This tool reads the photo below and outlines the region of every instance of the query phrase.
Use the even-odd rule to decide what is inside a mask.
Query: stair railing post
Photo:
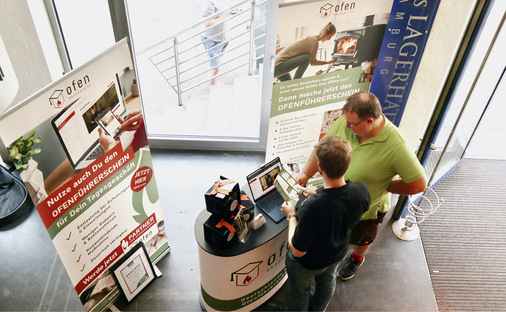
[[[182,99],[182,94],[180,78],[179,58],[178,51],[178,46],[177,37],[174,37],[174,55],[176,76],[176,80],[178,99],[178,104],[179,106],[183,106]]]
[[[255,54],[256,56],[256,52],[254,44],[255,37],[255,23],[254,18],[255,20],[255,14],[256,2],[257,1],[253,0],[251,2],[251,15],[249,31],[250,31],[250,35],[249,54],[249,59],[248,70],[250,77],[253,73],[253,60]]]

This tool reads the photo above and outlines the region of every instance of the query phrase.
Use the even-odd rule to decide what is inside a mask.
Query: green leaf
[[[15,158],[16,156],[17,154],[18,156],[19,151],[17,147],[15,146],[13,146],[9,148],[9,155],[11,158]]]
[[[36,133],[36,129],[33,129],[26,138],[20,137],[15,141],[8,146],[9,155],[13,160],[13,162],[17,170],[26,170],[28,167],[28,163],[34,154],[35,155],[41,153],[41,148],[34,148],[34,145],[42,141],[42,136],[34,137]]]
[[[27,138],[27,139],[31,139],[36,133],[36,131],[34,128],[30,133],[28,137]]]

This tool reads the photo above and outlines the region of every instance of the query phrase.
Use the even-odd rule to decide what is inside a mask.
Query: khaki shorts
[[[386,213],[382,213],[378,212],[378,218],[376,219],[361,220],[352,228],[351,233],[350,244],[360,246],[369,245],[373,242],[376,237],[380,227],[380,225],[383,221]]]

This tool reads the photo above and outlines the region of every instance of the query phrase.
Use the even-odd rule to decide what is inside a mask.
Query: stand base
[[[420,232],[419,227],[415,224],[411,224],[408,229],[408,227],[406,224],[407,219],[403,218],[398,219],[400,220],[395,221],[392,225],[392,230],[395,235],[400,239],[406,241],[411,241],[416,239],[420,236]]]

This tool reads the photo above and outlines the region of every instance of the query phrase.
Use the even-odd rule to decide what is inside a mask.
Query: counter
[[[288,232],[288,222],[284,220],[277,224],[264,214],[266,222],[262,227],[251,233],[245,243],[239,242],[236,238],[221,247],[204,239],[203,223],[212,215],[205,209],[197,217],[194,228],[196,240],[198,244],[198,251],[200,270],[200,300],[203,311],[222,311],[253,310],[264,303],[281,288],[287,278],[285,267],[285,257],[288,246],[287,242]],[[255,215],[261,212],[256,206]]]

